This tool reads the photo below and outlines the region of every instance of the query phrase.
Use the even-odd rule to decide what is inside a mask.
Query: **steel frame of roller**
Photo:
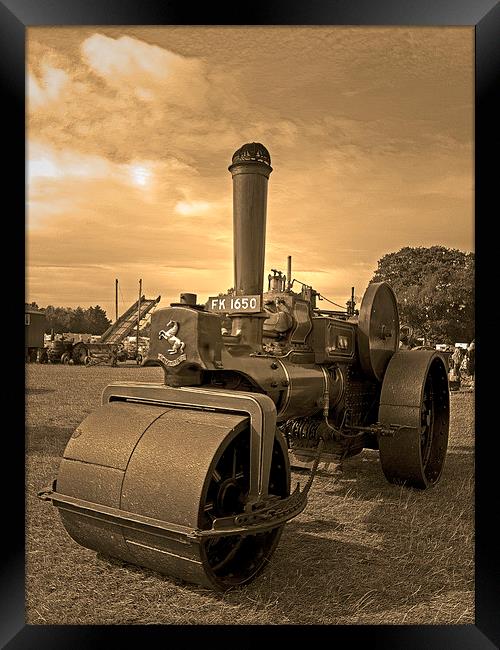
[[[353,290],[345,312],[322,311],[316,304],[321,295],[300,280],[301,293],[294,292],[290,256],[286,275],[274,269],[268,277],[268,291],[263,294],[267,184],[272,169],[268,150],[259,143],[245,144],[232,157],[235,264],[235,292],[210,298],[207,305],[197,305],[195,293],[181,293],[179,302],[153,312],[149,350],[145,365],[160,365],[164,371],[164,384],[116,383],[103,391],[102,405],[81,423],[66,446],[56,481],[38,495],[58,508],[65,531],[82,546],[191,582],[222,590],[248,583],[267,565],[278,543],[285,523],[303,511],[320,459],[342,462],[367,448],[379,451],[383,473],[389,482],[424,490],[437,484],[445,466],[449,421],[449,387],[445,358],[433,350],[399,350],[399,317],[396,297],[388,283],[370,283],[357,312]],[[290,467],[305,461],[312,470],[303,489],[290,490]]]

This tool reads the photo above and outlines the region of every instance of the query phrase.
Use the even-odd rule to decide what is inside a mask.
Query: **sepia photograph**
[[[474,150],[475,26],[292,26],[76,25],[26,28],[26,279],[25,314],[26,432],[26,622],[30,625],[475,625],[475,261]]]

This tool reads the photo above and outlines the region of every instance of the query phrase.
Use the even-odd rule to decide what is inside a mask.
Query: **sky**
[[[80,27],[28,27],[26,80],[27,122],[26,299],[41,306],[101,306],[115,319],[115,278],[119,279],[119,313],[137,299],[140,277],[146,297],[162,296],[160,307],[178,300],[180,292],[198,293],[198,303],[234,285],[232,239],[232,178],[227,169],[234,151],[246,142],[262,142],[270,152],[273,171],[269,179],[265,277],[271,268],[286,270],[287,255],[293,255],[293,276],[342,306],[349,299],[352,285],[359,302],[382,256],[403,247],[441,245],[466,251],[474,251],[473,107],[474,103],[474,36],[473,27],[200,27],[166,26]]]

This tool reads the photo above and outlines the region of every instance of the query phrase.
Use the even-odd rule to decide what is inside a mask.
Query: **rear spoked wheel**
[[[425,473],[428,469],[432,451],[432,445],[436,432],[435,428],[436,410],[436,396],[433,389],[432,380],[432,375],[428,374],[426,381],[422,400],[421,411],[420,436],[421,459],[422,471]]]
[[[397,351],[389,363],[382,388],[379,412],[379,422],[384,425],[394,425],[392,434],[379,436],[380,459],[383,471],[389,482],[425,489],[437,483],[442,473],[447,449],[449,422],[449,389],[445,363],[441,356],[431,351],[408,351]]]

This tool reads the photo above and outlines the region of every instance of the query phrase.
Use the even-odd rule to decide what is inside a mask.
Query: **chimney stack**
[[[232,175],[233,183],[233,230],[234,252],[235,289],[236,295],[262,295],[263,290],[267,201],[267,189],[269,176],[272,171],[270,153],[261,143],[246,143],[234,153],[231,164],[228,168]],[[262,314],[237,314],[233,319],[233,334],[241,331],[241,342],[260,349],[262,340],[262,321],[268,315]]]

